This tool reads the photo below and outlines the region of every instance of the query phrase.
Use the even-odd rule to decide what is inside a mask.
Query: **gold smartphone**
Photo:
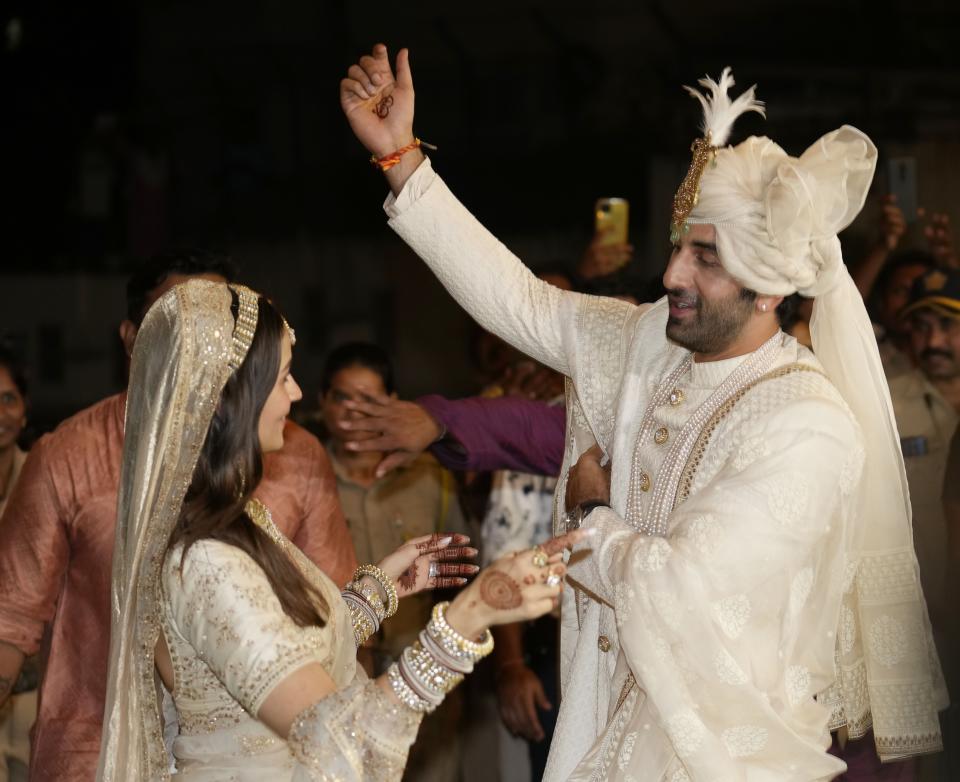
[[[607,245],[620,244],[626,244],[628,239],[629,203],[623,198],[602,198],[597,200],[595,207],[595,231],[602,236],[601,243]]]

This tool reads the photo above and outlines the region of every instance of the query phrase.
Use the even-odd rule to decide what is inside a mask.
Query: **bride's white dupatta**
[[[97,779],[105,782],[168,779],[169,762],[163,739],[158,678],[155,672],[154,650],[160,633],[160,572],[170,535],[176,522],[212,418],[238,352],[241,360],[251,342],[234,338],[233,290],[224,284],[195,280],[173,287],[148,311],[136,341],[131,364],[113,565],[110,660],[103,734]],[[257,296],[239,286],[235,292],[241,296]]]

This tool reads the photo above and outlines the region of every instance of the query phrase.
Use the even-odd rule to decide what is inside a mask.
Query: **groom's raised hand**
[[[375,158],[382,158],[413,142],[414,91],[408,51],[402,48],[396,57],[396,73],[391,69],[387,48],[382,44],[375,44],[371,55],[365,55],[347,70],[347,77],[340,82],[340,102],[345,115],[356,137]],[[419,148],[404,154],[401,163],[385,173],[396,191],[395,179],[401,185],[423,159]]]

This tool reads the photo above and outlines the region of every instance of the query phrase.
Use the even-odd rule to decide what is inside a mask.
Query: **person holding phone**
[[[577,266],[577,276],[583,280],[605,277],[615,273],[627,266],[633,258],[634,248],[628,241],[629,207],[628,202],[621,198],[600,198],[595,205],[595,215],[594,234]]]

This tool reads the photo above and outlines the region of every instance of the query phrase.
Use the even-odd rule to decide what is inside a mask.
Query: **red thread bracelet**
[[[400,148],[389,154],[380,158],[371,155],[370,161],[373,166],[379,168],[383,173],[396,165],[400,163],[402,156],[408,152],[421,146],[435,150],[435,146],[422,142],[419,138],[415,137],[412,143]]]

